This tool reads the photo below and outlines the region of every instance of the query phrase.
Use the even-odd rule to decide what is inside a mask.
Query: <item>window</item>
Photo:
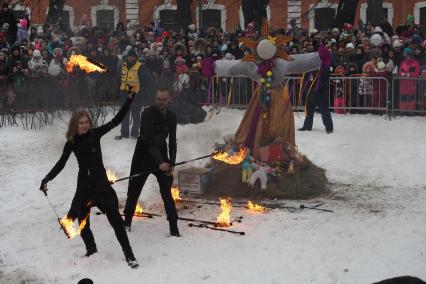
[[[424,34],[426,31],[426,7],[422,7],[424,8],[420,8],[420,20],[419,24]]]
[[[70,30],[70,15],[69,11],[67,11],[63,10],[61,14],[61,20],[60,25],[64,28],[68,30],[69,28]]]
[[[336,11],[334,8],[319,8],[315,9],[315,16],[314,20],[315,24],[315,29],[319,30],[317,31],[322,31],[327,30],[333,27],[334,20]]]
[[[177,11],[175,10],[168,9],[164,9],[160,11],[160,16],[161,22],[163,27],[168,30],[172,30],[177,31],[178,24],[177,23]]]
[[[389,12],[388,8],[383,8],[383,19],[388,19],[389,21]],[[367,23],[369,22],[368,15],[369,15],[368,12],[369,14],[368,10],[369,8],[367,7],[366,11]],[[392,24],[391,22],[390,24]]]
[[[219,30],[221,29],[221,10],[215,9],[204,9],[206,10],[202,10],[202,29],[206,29],[210,27],[214,27]]]
[[[12,10],[13,13],[16,19],[24,19],[25,17],[25,11],[23,10]]]
[[[109,31],[107,32],[114,30],[114,10],[98,10],[96,13],[96,19],[97,27],[105,31]]]

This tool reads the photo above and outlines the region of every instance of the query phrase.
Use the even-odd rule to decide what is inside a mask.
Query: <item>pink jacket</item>
[[[399,75],[404,78],[415,78],[420,76],[421,74],[421,68],[419,64],[416,60],[408,58],[407,58],[401,63],[401,67],[399,71]],[[415,87],[415,80],[412,80],[402,79],[400,85],[400,89],[401,95],[415,95],[416,88]]]

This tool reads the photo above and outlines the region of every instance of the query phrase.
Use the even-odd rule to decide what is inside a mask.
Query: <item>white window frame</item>
[[[312,32],[315,28],[315,10],[321,8],[328,8],[335,9],[336,14],[337,14],[338,4],[336,3],[329,3],[321,2],[316,5],[315,9],[313,9],[309,16],[309,31]],[[315,4],[310,4],[309,9],[311,9],[313,8]]]
[[[383,2],[383,8],[386,8],[388,11],[388,17],[387,21],[392,25],[393,25],[394,11],[393,4],[389,2]],[[360,18],[364,24],[366,24],[367,14],[367,10],[368,4],[366,3],[362,3],[360,9]]]
[[[414,12],[415,24],[418,25],[420,24],[420,9],[422,8],[426,8],[426,1],[423,1],[415,3],[414,8]]]
[[[240,6],[239,11],[239,23],[242,30],[244,30],[244,16],[242,8],[242,6]],[[271,10],[270,5],[266,5],[268,6],[266,7],[267,17],[268,21],[271,21]]]
[[[29,18],[31,21],[31,14],[32,12],[30,7],[22,5],[23,4],[19,3],[17,4],[13,7],[12,11],[28,11]]]
[[[97,25],[97,13],[98,11],[107,10],[112,10],[114,13],[114,28],[113,26],[114,30],[119,21],[119,10],[116,6],[105,4],[109,1],[101,1],[101,4],[92,7],[91,10],[91,17],[92,27],[98,26]]]
[[[221,29],[224,31],[226,31],[227,11],[226,6],[221,4],[217,4],[213,3],[216,1],[212,0],[209,0],[207,4],[203,4],[202,6],[202,10],[220,10],[221,12]],[[198,28],[199,22],[199,7],[197,6],[195,14],[196,14],[196,24]]]
[[[153,18],[155,21],[159,21],[161,20],[160,16],[160,12],[163,10],[177,10],[177,5],[171,4],[171,2],[170,0],[166,0],[162,5],[160,5],[156,8],[155,9],[153,14]]]
[[[72,7],[68,5],[64,5],[63,10],[68,12],[69,14],[69,25],[71,29],[74,32],[78,30],[74,24],[75,20],[75,16],[73,7]],[[48,6],[46,10],[46,15],[48,14],[49,8]]]

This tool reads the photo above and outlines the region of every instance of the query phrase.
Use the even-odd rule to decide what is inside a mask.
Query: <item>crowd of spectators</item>
[[[73,54],[82,54],[103,63],[110,69],[108,82],[113,82],[119,75],[120,66],[127,53],[132,49],[138,54],[139,58],[156,78],[168,78],[176,91],[186,88],[194,89],[205,97],[214,73],[214,61],[220,59],[240,59],[245,55],[254,52],[238,41],[241,36],[257,38],[257,31],[253,23],[249,23],[245,31],[238,27],[230,31],[224,31],[211,27],[199,34],[194,24],[176,31],[164,29],[159,22],[140,27],[132,27],[120,22],[113,31],[108,31],[92,26],[89,17],[85,14],[80,20],[77,31],[72,32],[61,24],[30,25],[30,19],[16,19],[7,6],[3,5],[0,15],[0,90],[1,94],[0,109],[11,106],[18,96],[26,95],[22,88],[28,78],[49,78],[50,82],[54,81],[58,89],[67,87],[68,81],[65,69],[67,59]],[[425,48],[425,38],[419,26],[414,24],[414,17],[408,16],[406,22],[394,28],[387,22],[375,27],[368,24],[356,27],[346,24],[343,29],[333,28],[327,31],[306,31],[298,27],[288,30],[282,28],[271,31],[273,35],[283,34],[294,36],[287,48],[287,53],[294,54],[314,52],[320,42],[329,46],[333,56],[333,73],[342,76],[360,75],[390,79],[397,76],[404,77],[423,77],[426,71]],[[372,93],[377,86],[374,82],[363,81],[351,90],[359,96]],[[405,92],[412,93],[412,85],[408,85],[397,86],[403,96]],[[96,88],[93,77],[88,76],[88,90]],[[402,107],[414,108],[418,106],[418,101],[411,105]],[[406,100],[398,99],[403,104]],[[424,89],[420,95],[424,97]],[[421,101],[426,104],[426,99]]]

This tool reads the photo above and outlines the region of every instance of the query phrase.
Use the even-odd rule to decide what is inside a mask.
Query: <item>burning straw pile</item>
[[[219,196],[230,196],[234,198],[265,199],[307,199],[316,197],[324,194],[329,193],[327,176],[325,174],[325,170],[315,165],[295,149],[291,149],[287,145],[276,142],[265,147],[264,151],[270,154],[265,154],[260,158],[253,158],[248,154],[243,158],[243,162],[233,164],[229,163],[224,163],[215,159],[207,166],[211,169],[209,181],[206,187],[206,197],[215,198]],[[222,151],[238,152],[238,146],[228,144],[222,144],[215,147]],[[250,185],[250,178],[255,174],[259,176],[267,177],[266,186],[261,184],[260,179]],[[267,174],[260,173],[261,170]],[[246,169],[245,173],[242,172]]]

